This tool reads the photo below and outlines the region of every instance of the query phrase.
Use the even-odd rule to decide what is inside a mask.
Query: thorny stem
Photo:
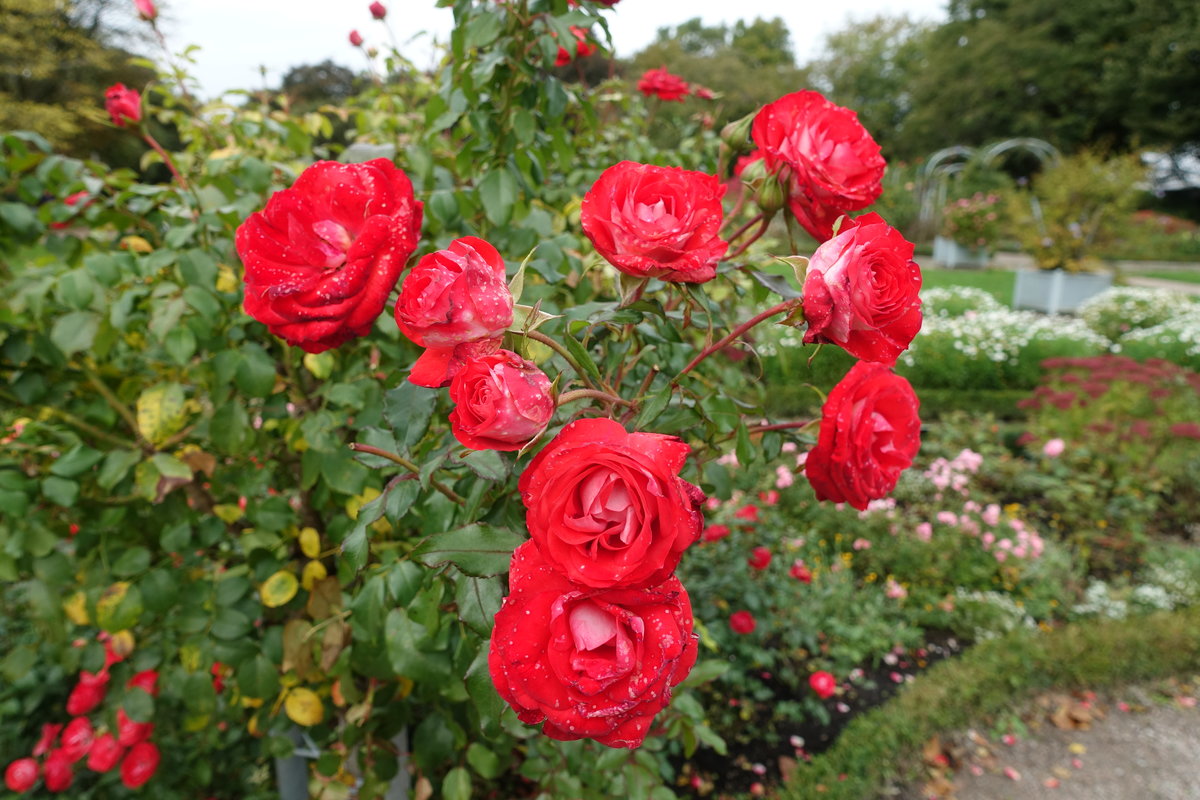
[[[747,433],[754,434],[770,431],[797,429],[801,429],[812,425],[818,420],[806,420],[804,421],[797,421],[750,426]]]
[[[762,215],[760,224],[756,231],[732,252],[726,255],[724,259],[731,260],[741,255],[755,242],[763,236],[769,225],[770,219]]]
[[[420,468],[413,462],[395,453],[369,445],[355,442],[350,444],[349,448],[353,451],[366,453],[387,459],[409,470],[415,474],[420,474]],[[466,500],[448,487],[436,480],[430,480],[431,485],[449,499],[459,505],[465,505]]]
[[[766,217],[765,213],[761,213],[751,218],[726,239],[730,244],[743,235],[755,225],[761,223]]]
[[[173,176],[182,189],[189,192],[192,191],[190,185],[186,179],[179,171],[170,155],[161,146],[152,135],[147,132],[143,131],[142,135],[144,140],[153,150],[158,153]]]
[[[743,334],[768,318],[793,309],[799,301],[794,299],[789,299],[764,311],[738,326],[726,336],[706,348],[693,359],[671,382],[676,383],[705,359],[734,341]]]
[[[557,405],[560,407],[568,403],[578,400],[591,398],[603,401],[612,404],[618,404],[626,406],[632,406],[632,403],[612,394],[601,391],[589,389],[579,389],[563,393],[558,396]]]

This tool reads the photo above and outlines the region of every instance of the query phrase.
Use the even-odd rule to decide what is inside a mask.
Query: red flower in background
[[[94,738],[94,729],[87,717],[77,717],[67,724],[62,734],[61,741],[61,751],[67,760],[73,763],[84,757],[90,749]]]
[[[43,772],[46,790],[53,792],[61,792],[69,788],[73,780],[72,760],[59,748],[50,752],[43,765]]]
[[[810,569],[804,564],[802,560],[797,559],[793,564],[789,571],[790,576],[806,584],[812,584],[813,576]]]
[[[816,92],[806,90],[787,95],[763,107],[755,118],[751,133],[754,142],[762,153],[767,170],[778,175],[789,192],[789,207],[802,226],[819,241],[830,239],[835,220],[846,212],[866,208],[882,194],[882,180],[886,163],[877,144],[858,120],[855,112],[832,103]]]
[[[41,756],[51,750],[64,726],[63,724],[48,724],[43,724],[40,739],[33,749],[32,754],[35,757]]]
[[[133,746],[122,761],[120,770],[122,783],[128,788],[135,789],[140,787],[147,783],[157,770],[161,756],[157,746],[149,742],[142,742]]]
[[[381,20],[385,18],[387,14],[387,9],[381,2],[372,2],[368,7],[369,10],[373,18],[377,20]]]
[[[349,42],[356,47],[362,47],[364,40],[360,33],[356,30],[352,30],[349,35]]]
[[[134,4],[140,17],[144,20],[149,21],[154,21],[158,15],[158,10],[153,0],[134,0]]]
[[[127,88],[124,84],[118,83],[105,90],[105,106],[113,124],[119,127],[125,127],[127,122],[137,123],[142,119],[140,95],[137,90]]]
[[[136,687],[142,689],[152,696],[157,697],[158,693],[157,683],[159,676],[157,670],[150,669],[139,672],[132,677],[127,683],[127,687]]]
[[[682,101],[689,93],[689,86],[681,77],[670,73],[664,68],[646,70],[637,85],[637,89],[646,96],[655,96],[665,101]]]
[[[728,526],[719,524],[713,524],[704,528],[702,532],[702,539],[707,542],[716,541],[729,535],[732,532]]]
[[[266,325],[271,333],[311,353],[318,353],[368,333],[418,242],[422,219],[422,204],[415,200],[410,179],[387,158],[352,164],[321,161],[305,169],[289,189],[274,193],[263,210],[252,214],[237,230],[236,247],[245,267],[244,308],[248,314]]]
[[[121,759],[125,749],[111,733],[106,733],[95,738],[92,743],[86,764],[87,768],[93,771],[102,773],[107,772],[114,768]]]
[[[5,785],[11,791],[18,794],[26,792],[36,784],[39,774],[39,766],[34,758],[23,758],[12,761],[5,770]]]
[[[734,613],[730,615],[729,622],[730,627],[735,633],[742,634],[748,634],[754,631],[758,625],[752,614],[748,611],[743,610]]]
[[[770,549],[764,546],[758,546],[753,549],[750,557],[746,562],[754,569],[760,571],[765,570],[769,565],[772,559],[772,553]]]
[[[570,26],[570,30],[576,40],[573,56],[566,46],[560,45],[556,55],[555,67],[561,67],[567,65],[575,58],[587,57],[595,53],[598,47],[588,40],[588,31],[577,26]]]
[[[456,406],[449,416],[453,435],[463,446],[476,450],[514,451],[521,449],[545,429],[555,410],[550,380],[536,365],[507,350],[501,350],[496,353],[469,361],[452,379],[449,389],[450,399]]]
[[[835,694],[837,687],[837,682],[833,675],[826,671],[817,671],[810,675],[809,682],[810,688],[822,699],[827,699]]]
[[[87,671],[82,671],[78,682],[68,697],[66,709],[71,716],[79,716],[89,713],[101,703],[105,695],[110,676],[106,671],[91,673]]]
[[[150,722],[136,722],[130,719],[123,708],[119,708],[116,715],[118,740],[121,745],[126,747],[134,745],[147,739],[153,734],[154,724]]]

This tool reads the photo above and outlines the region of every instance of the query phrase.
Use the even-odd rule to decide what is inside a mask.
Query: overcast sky
[[[267,85],[276,86],[290,67],[330,60],[357,70],[363,68],[363,55],[348,43],[349,31],[357,28],[369,43],[386,44],[386,30],[371,18],[368,8],[370,0],[159,0],[164,10],[162,25],[174,50],[189,44],[200,45],[193,72],[199,79],[206,97],[234,88],[261,89],[260,65],[267,68]],[[778,16],[784,18],[791,33],[797,60],[802,64],[817,55],[825,36],[853,19],[860,20],[880,13],[905,14],[917,19],[944,20],[946,0],[857,0],[852,4],[833,4],[804,0],[624,0],[607,13],[618,56],[634,54],[654,39],[657,28],[700,16],[707,25]],[[383,0],[389,11],[388,20],[400,41],[402,52],[423,68],[435,61],[433,41],[446,42],[452,23],[451,11],[434,7],[434,0]]]

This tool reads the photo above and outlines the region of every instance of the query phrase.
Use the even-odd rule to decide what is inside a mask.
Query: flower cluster
[[[1186,296],[1172,290],[1137,287],[1113,287],[1081,303],[1077,311],[1078,317],[1099,334],[1114,342],[1118,341],[1127,333],[1160,325],[1176,317],[1196,310],[1196,305]]]
[[[687,82],[682,78],[669,72],[664,68],[648,69],[638,81],[637,90],[648,97],[653,96],[665,101],[681,102],[690,92],[690,88]]]
[[[948,204],[943,210],[943,235],[967,247],[986,248],[994,247],[1001,234],[1004,222],[1002,215],[1004,205],[1000,196],[993,194],[975,193],[971,198],[960,198]]]

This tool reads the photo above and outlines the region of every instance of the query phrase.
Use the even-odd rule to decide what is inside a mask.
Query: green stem
[[[373,446],[355,442],[350,444],[349,448],[353,451],[366,453],[387,459],[409,470],[416,475],[420,475],[420,468],[413,462],[395,453]],[[443,484],[436,480],[431,480],[431,485],[449,499],[459,505],[465,505],[465,499]]]
[[[632,403],[612,394],[601,391],[589,389],[579,389],[563,393],[558,396],[557,405],[560,407],[568,403],[583,399],[596,399],[611,404],[618,404],[626,406],[632,406]]]
[[[517,333],[545,345],[553,350],[565,360],[573,369],[582,382],[590,389],[600,390],[589,378],[586,372],[565,347],[554,339],[536,331],[522,331]]]

